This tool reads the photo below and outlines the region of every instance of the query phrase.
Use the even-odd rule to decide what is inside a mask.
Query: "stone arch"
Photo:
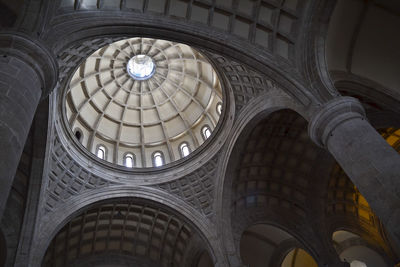
[[[42,223],[38,242],[33,254],[34,260],[34,266],[39,266],[50,242],[63,227],[77,216],[82,215],[88,208],[96,206],[96,203],[108,203],[120,199],[131,199],[136,200],[140,203],[148,203],[149,206],[159,207],[166,210],[186,223],[191,230],[199,236],[194,240],[195,244],[204,244],[213,261],[216,266],[223,266],[223,257],[218,248],[215,231],[208,221],[199,218],[198,212],[182,201],[177,199],[173,199],[166,193],[155,189],[145,188],[135,188],[123,186],[124,187],[115,187],[106,189],[96,193],[83,194],[80,203],[76,203],[77,200],[71,200],[69,206],[68,204],[62,209],[57,210],[52,214],[47,216],[43,225]],[[189,254],[198,253],[195,247],[200,248],[195,245],[190,248]],[[192,256],[184,259],[186,261],[192,261]]]
[[[268,224],[258,223],[247,228],[242,234],[240,245],[240,254],[244,264],[250,266],[258,267],[265,266],[275,267],[288,266],[297,266],[306,267],[317,266],[317,264],[311,255],[306,250],[305,246],[301,243],[290,233],[284,230],[279,227]],[[305,256],[297,258],[295,253],[301,250],[301,254]],[[305,265],[306,261],[310,264]],[[287,265],[289,261],[291,265]]]
[[[348,231],[349,228],[345,227],[341,229],[338,229],[332,233],[332,241],[338,254],[342,261],[348,262],[350,263],[355,260],[364,263],[368,266],[391,266],[395,264],[392,260],[387,257],[382,247],[379,247],[379,243],[371,243],[361,237],[358,233],[359,233],[365,236],[365,233],[363,233],[358,229],[353,229],[356,231]]]
[[[239,54],[226,51],[232,49],[236,50],[241,46],[247,46],[245,54],[252,54],[253,58],[258,58],[260,53],[268,55],[265,59],[271,63],[271,55],[280,56],[281,65],[285,65],[294,60],[297,37],[301,32],[301,19],[308,7],[305,3],[298,1],[285,1],[270,4],[245,2],[233,6],[231,1],[209,2],[199,5],[195,3],[180,1],[170,3],[166,5],[164,1],[146,1],[139,2],[121,1],[115,1],[107,5],[101,1],[97,4],[85,4],[79,1],[56,1],[52,7],[57,12],[53,19],[53,29],[46,33],[46,38],[53,42],[55,34],[51,31],[65,32],[67,36],[75,35],[78,28],[86,28],[93,32],[93,28],[100,25],[104,34],[108,34],[109,24],[119,25],[131,31],[138,31],[143,34],[149,34],[148,30],[161,33],[165,29],[179,29],[179,33],[171,36],[177,36],[189,32],[195,32],[202,37],[200,42],[192,42],[193,46],[200,43],[207,46],[211,45],[211,41],[219,41],[219,51],[225,50],[229,55]],[[69,24],[71,17],[86,21],[81,24],[74,23],[72,28]],[[255,13],[260,13],[260,18],[251,14],[252,7],[255,8]],[[230,14],[237,14],[235,19],[229,18]],[[156,14],[158,25],[153,22]],[[228,37],[232,42],[228,43],[225,41]],[[272,16],[272,12],[276,13],[276,18]],[[256,25],[254,30],[250,24]],[[104,10],[108,11],[102,15],[97,14],[103,14]],[[191,10],[189,15],[186,10]],[[150,25],[149,29],[143,29]],[[114,33],[118,27],[114,27]],[[164,5],[169,8],[164,9]],[[229,24],[225,23],[232,20]],[[280,18],[282,22],[278,23]],[[224,9],[223,13],[220,8]]]
[[[342,95],[354,97],[360,101],[364,108],[367,116],[372,126],[376,129],[391,127],[395,127],[400,128],[400,115],[399,101],[394,96],[389,93],[390,89],[372,80],[353,74],[339,73],[333,72],[331,75],[337,89]]]
[[[323,192],[325,216],[325,221],[327,232],[327,238],[331,238],[334,232],[338,230],[343,230],[354,233],[364,240],[369,244],[374,244],[375,248],[378,248],[379,252],[385,260],[391,264],[398,261],[398,254],[396,245],[391,238],[385,227],[368,202],[337,162],[332,162],[328,172],[329,176],[324,183],[325,190],[321,186],[321,192]],[[400,144],[400,130],[396,128],[386,128],[378,130],[382,136],[396,151],[400,151],[399,142]]]
[[[257,54],[254,49],[249,49],[249,45],[245,42],[232,42],[226,43],[226,36],[221,39],[221,35],[214,32],[210,32],[209,27],[204,28],[189,24],[182,25],[179,21],[166,19],[165,23],[155,24],[153,19],[145,16],[144,18],[126,17],[121,21],[121,16],[114,15],[102,17],[90,17],[77,15],[77,13],[72,15],[80,18],[81,23],[75,23],[71,26],[60,17],[60,19],[47,34],[48,41],[52,44],[53,49],[61,61],[67,58],[68,64],[61,64],[61,79],[64,75],[63,68],[70,68],[74,65],[79,65],[83,60],[87,56],[99,48],[98,43],[102,43],[102,38],[107,37],[106,42],[115,41],[131,37],[146,37],[163,39],[190,45],[201,51],[207,51],[221,55],[252,67],[261,73],[274,78],[278,84],[301,103],[307,105],[318,101],[295,76],[287,76],[286,73],[293,70],[292,66],[286,63],[282,64],[278,64],[269,58],[271,53],[262,48]],[[77,59],[64,53],[69,50],[75,51],[74,55]],[[67,33],[56,38],[57,34],[53,34],[53,31]],[[261,58],[260,54],[267,53],[266,57]],[[81,48],[76,48],[77,44],[83,45]],[[237,53],[238,48],[245,53]],[[97,12],[89,11],[88,14]],[[110,27],[111,22],[115,25]],[[181,29],[178,33],[177,28]]]
[[[313,237],[312,230],[307,226],[308,202],[308,197],[310,190],[313,165],[322,152],[310,140],[307,133],[307,122],[292,110],[280,110],[272,113],[258,122],[248,135],[243,143],[239,143],[237,150],[238,159],[234,158],[236,154],[231,154],[232,166],[227,168],[231,170],[232,183],[230,208],[232,229],[234,233],[233,238],[237,250],[241,234],[249,225],[266,220],[280,225],[289,231],[296,232],[298,240],[305,240],[307,235],[309,245]]]
[[[384,226],[372,209],[366,200],[337,163],[334,163],[331,168],[330,178],[327,182],[327,186],[325,204],[325,219],[327,230],[327,234],[332,237],[338,231],[343,231],[350,232],[354,234],[372,249],[378,252],[388,265],[392,265],[399,259],[396,255],[395,246],[392,242]]]
[[[87,207],[91,207],[97,203],[102,203],[118,199],[136,199],[142,202],[153,204],[157,207],[165,208],[173,214],[180,218],[198,234],[197,243],[198,244],[203,242],[213,261],[216,266],[224,266],[224,257],[221,253],[215,231],[208,221],[203,218],[199,218],[201,215],[193,208],[186,203],[179,199],[173,199],[169,194],[159,190],[150,188],[122,186],[118,186],[100,190],[95,193],[91,192],[78,196],[79,200],[70,199],[62,209],[55,210],[53,214],[46,216],[40,228],[40,233],[37,237],[37,245],[34,249],[33,254],[36,257],[32,260],[33,266],[40,266],[44,255],[51,241],[62,228],[70,221],[78,215],[82,213]],[[196,253],[195,249],[189,253]]]
[[[219,165],[218,175],[220,178],[218,181],[218,187],[215,194],[216,200],[216,207],[218,216],[223,216],[220,225],[219,223],[220,230],[223,234],[223,241],[229,255],[233,255],[229,259],[231,265],[240,264],[240,260],[234,255],[236,253],[235,242],[232,233],[230,213],[231,212],[230,205],[230,191],[232,186],[233,174],[229,166],[234,166],[235,163],[230,162],[233,154],[236,158],[239,152],[237,151],[236,147],[240,145],[241,147],[244,140],[243,136],[247,137],[250,133],[254,126],[264,118],[268,117],[271,113],[287,108],[294,110],[303,115],[306,116],[305,108],[298,104],[294,100],[284,93],[278,91],[274,91],[262,95],[250,101],[237,119],[237,121],[233,128],[232,134],[230,135],[225,148],[222,152],[223,161]]]

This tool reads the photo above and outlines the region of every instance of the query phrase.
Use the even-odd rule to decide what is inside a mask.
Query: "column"
[[[0,220],[3,214],[16,171],[34,115],[40,99],[46,97],[55,86],[58,75],[58,69],[56,61],[54,57],[38,40],[34,40],[27,36],[19,33],[2,33],[0,36]]]
[[[394,249],[399,252],[400,244],[400,156],[381,136],[369,123],[366,118],[365,112],[359,101],[351,97],[338,97],[326,103],[311,119],[309,123],[309,134],[312,140],[318,145],[327,149],[337,161],[355,185],[366,199],[373,210],[377,215],[385,226],[397,248]]]

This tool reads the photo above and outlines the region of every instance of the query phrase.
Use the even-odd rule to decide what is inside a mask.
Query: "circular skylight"
[[[130,76],[136,80],[144,80],[148,79],[153,75],[155,71],[155,67],[156,67],[151,57],[150,57],[146,55],[136,55],[129,60],[127,66],[127,71]]]
[[[159,167],[180,159],[187,158],[211,136],[219,120],[223,100],[220,81],[210,62],[201,53],[186,45],[163,40],[144,38],[131,38],[113,43],[101,48],[88,57],[75,72],[66,91],[65,98],[66,117],[75,139],[98,158],[128,168]]]

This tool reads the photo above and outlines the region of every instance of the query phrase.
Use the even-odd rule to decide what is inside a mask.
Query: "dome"
[[[164,40],[145,38],[131,38],[112,43],[96,51],[81,64],[72,77],[65,95],[66,116],[70,127],[77,140],[88,150],[101,159],[131,168],[144,167],[159,167],[187,156],[200,146],[210,137],[218,122],[222,109],[222,88],[216,72],[208,60],[200,53],[187,45]]]

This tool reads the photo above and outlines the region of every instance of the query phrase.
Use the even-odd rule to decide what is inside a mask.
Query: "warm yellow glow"
[[[312,256],[308,254],[305,250],[298,248],[297,248],[290,251],[282,262],[281,267],[318,267],[317,263],[315,261],[312,257]]]
[[[390,145],[400,152],[400,129],[388,128],[382,132],[382,135]]]

